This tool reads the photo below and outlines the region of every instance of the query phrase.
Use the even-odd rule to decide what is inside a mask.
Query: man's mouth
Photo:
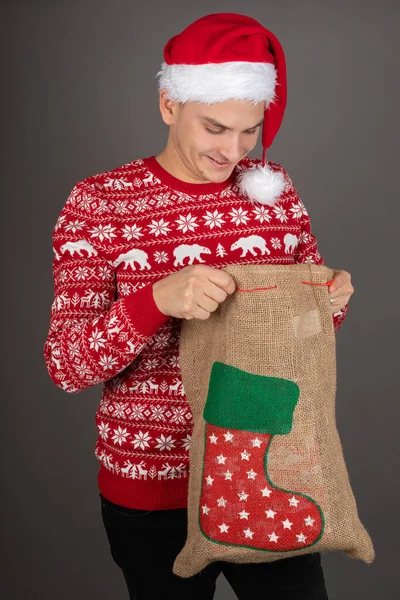
[[[230,164],[230,162],[226,162],[224,163],[216,160],[209,156],[207,156],[211,161],[214,165],[220,168],[225,168],[229,166]]]

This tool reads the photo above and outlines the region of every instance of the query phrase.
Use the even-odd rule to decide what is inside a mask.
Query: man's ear
[[[165,124],[170,125],[174,124],[176,119],[177,112],[179,108],[179,104],[173,100],[168,99],[166,94],[167,90],[165,89],[160,90],[159,105],[162,118]]]

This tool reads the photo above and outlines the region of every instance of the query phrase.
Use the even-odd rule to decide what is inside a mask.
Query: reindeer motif
[[[187,476],[187,466],[186,466],[182,463],[180,463],[176,468],[176,469],[178,473],[178,477],[184,476],[182,477],[186,478]]]
[[[62,385],[63,390],[65,390],[69,389],[70,385],[70,384],[69,380],[65,380],[61,382],[61,387]]]
[[[124,462],[125,466],[123,467],[121,467],[121,472],[122,476],[129,476],[130,471],[132,467],[132,465],[130,461],[129,460]]]
[[[148,379],[147,382],[149,386],[149,390],[152,391],[156,392],[158,395],[159,386],[158,384],[154,384],[152,380],[153,379]]]
[[[114,179],[109,178],[104,184],[104,188],[113,189],[114,187]]]
[[[163,464],[163,469],[158,471],[158,480],[162,479],[161,478],[162,476],[165,480],[167,478],[167,474],[171,468],[171,467],[168,462],[167,464]]]
[[[103,463],[109,470],[114,471],[114,465],[112,462],[112,456],[105,453],[103,455]]]
[[[53,362],[55,363],[57,370],[61,370],[61,359],[56,359],[53,353],[52,357],[51,357]]]
[[[134,344],[132,341],[128,340],[127,343],[129,347],[129,351],[136,354],[136,352],[137,344]]]
[[[130,391],[135,391],[137,392],[141,384],[141,382],[136,382],[135,385],[132,386],[127,389]]]
[[[132,464],[129,460],[125,462],[125,467],[122,467],[121,470],[122,476],[126,475],[124,476],[134,479],[137,477],[136,472],[136,464]]]
[[[152,173],[150,173],[148,177],[142,180],[146,187],[147,187],[147,184],[151,184],[153,181],[153,177],[154,177]]]
[[[95,294],[95,292],[91,290],[89,290],[87,294],[81,298],[80,306],[82,307],[86,305],[89,308],[93,297]]]
[[[173,392],[175,394],[173,395],[177,395],[179,388],[181,384],[182,383],[178,380],[175,380],[176,383],[173,385],[169,385],[169,394],[170,396]]]
[[[136,465],[138,469],[139,473],[138,478],[141,479],[142,477],[143,476],[146,481],[148,472],[146,469],[143,469],[143,465],[146,463],[143,461],[142,461]]]
[[[115,327],[108,329],[108,333],[110,334],[114,333],[119,334],[120,330],[121,332],[121,327],[115,326]]]

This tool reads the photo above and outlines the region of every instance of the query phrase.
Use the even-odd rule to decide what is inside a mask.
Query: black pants
[[[150,511],[122,507],[107,500],[100,493],[102,517],[114,561],[121,569],[125,578],[131,600],[158,600],[162,599],[181,600],[211,600],[214,596],[217,576],[222,572],[234,591],[239,600],[265,600],[271,598],[275,600],[328,600],[324,579],[320,552],[282,559],[269,563],[247,563],[239,564],[221,561],[212,563],[192,578],[181,578],[172,573],[172,567],[176,557],[185,544],[187,532],[187,508]]]

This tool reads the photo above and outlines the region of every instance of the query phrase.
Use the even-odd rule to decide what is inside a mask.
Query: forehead
[[[207,123],[213,124],[217,123],[224,126],[234,128],[250,128],[256,126],[262,119],[264,115],[265,102],[259,102],[255,104],[250,101],[236,100],[231,100],[213,104],[206,104],[195,102],[189,103],[185,109],[189,115],[197,118]]]

